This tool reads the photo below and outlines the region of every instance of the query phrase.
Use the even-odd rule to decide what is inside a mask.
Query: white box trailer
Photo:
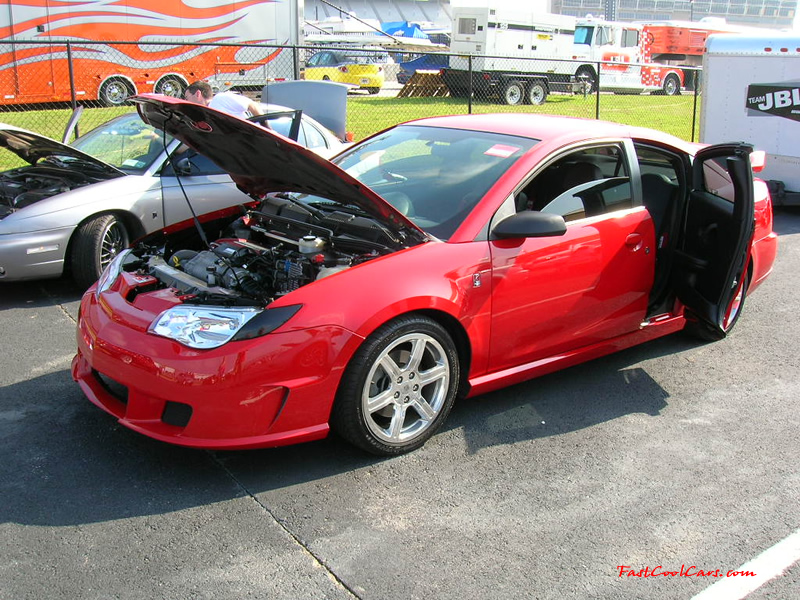
[[[766,167],[758,176],[770,181],[774,204],[800,204],[800,33],[766,32],[762,34],[733,34],[713,35],[708,38],[703,63],[702,90],[702,106],[700,122],[700,142],[712,144],[728,141],[743,140],[768,153]]]
[[[449,67],[442,75],[453,96],[467,96],[470,86],[480,95],[497,95],[507,104],[531,103],[542,104],[551,88],[561,91],[572,91],[575,67],[570,61],[573,57],[575,17],[547,13],[548,0],[531,0],[527,3],[514,0],[451,0],[452,32]]]

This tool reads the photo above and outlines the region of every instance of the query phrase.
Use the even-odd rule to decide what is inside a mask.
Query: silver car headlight
[[[199,349],[207,349],[216,348],[230,341],[245,324],[260,313],[262,309],[250,308],[233,308],[190,306],[180,306],[171,308],[162,313],[149,327],[150,332],[176,341],[189,347]]]
[[[171,339],[189,347],[199,349],[210,349],[219,347],[232,340],[238,341],[263,336],[284,324],[300,309],[302,305],[293,305],[270,309],[243,307],[230,308],[226,307],[181,305],[171,308],[163,312],[148,328],[150,333]]]
[[[116,255],[116,256],[108,265],[101,275],[98,281],[95,293],[97,297],[103,292],[110,288],[113,283],[115,282],[121,271],[121,269],[126,257],[131,253],[131,249],[125,249]]]

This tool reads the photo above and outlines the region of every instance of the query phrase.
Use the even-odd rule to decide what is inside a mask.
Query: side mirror
[[[492,233],[493,237],[499,239],[505,239],[561,236],[566,233],[566,223],[563,217],[559,215],[544,213],[537,211],[522,211],[503,220],[494,227]]]
[[[176,175],[181,176],[190,176],[192,173],[192,163],[188,157],[183,157],[174,162],[173,167]]]

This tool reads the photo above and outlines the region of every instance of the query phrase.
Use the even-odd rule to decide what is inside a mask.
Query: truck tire
[[[597,77],[593,68],[584,65],[578,69],[575,76],[577,81],[586,83],[586,94],[594,94],[597,90]]]
[[[669,96],[680,95],[681,91],[681,86],[680,79],[677,74],[673,73],[669,73],[665,78],[662,84],[662,88],[663,94]]]
[[[503,89],[502,96],[503,101],[508,105],[512,105],[512,106],[521,104],[525,98],[525,86],[521,81],[513,80],[506,83]]]
[[[534,80],[528,84],[526,92],[527,92],[526,99],[529,104],[534,105],[541,105],[545,103],[548,94],[547,83],[541,80]]]
[[[131,87],[129,83],[122,78],[112,78],[104,82],[100,88],[98,95],[100,101],[104,106],[111,107],[124,105],[135,92]]]
[[[155,93],[163,94],[169,96],[182,99],[186,87],[184,83],[180,78],[169,76],[159,81],[155,89]]]

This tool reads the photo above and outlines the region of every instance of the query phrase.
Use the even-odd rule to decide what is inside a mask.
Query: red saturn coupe
[[[443,424],[456,398],[481,394],[684,329],[706,339],[721,339],[736,325],[746,297],[769,275],[778,249],[766,184],[753,178],[764,157],[742,142],[702,148],[659,132],[598,121],[516,114],[437,117],[397,125],[354,146],[330,162],[266,129],[193,103],[156,96],[138,98],[141,117],[216,162],[254,199],[253,204],[206,215],[142,239],[119,255],[82,299],[72,374],[90,400],[129,428],[159,440],[187,446],[218,449],[269,447],[324,438],[331,429],[357,446],[379,455],[396,455],[418,448]]]

